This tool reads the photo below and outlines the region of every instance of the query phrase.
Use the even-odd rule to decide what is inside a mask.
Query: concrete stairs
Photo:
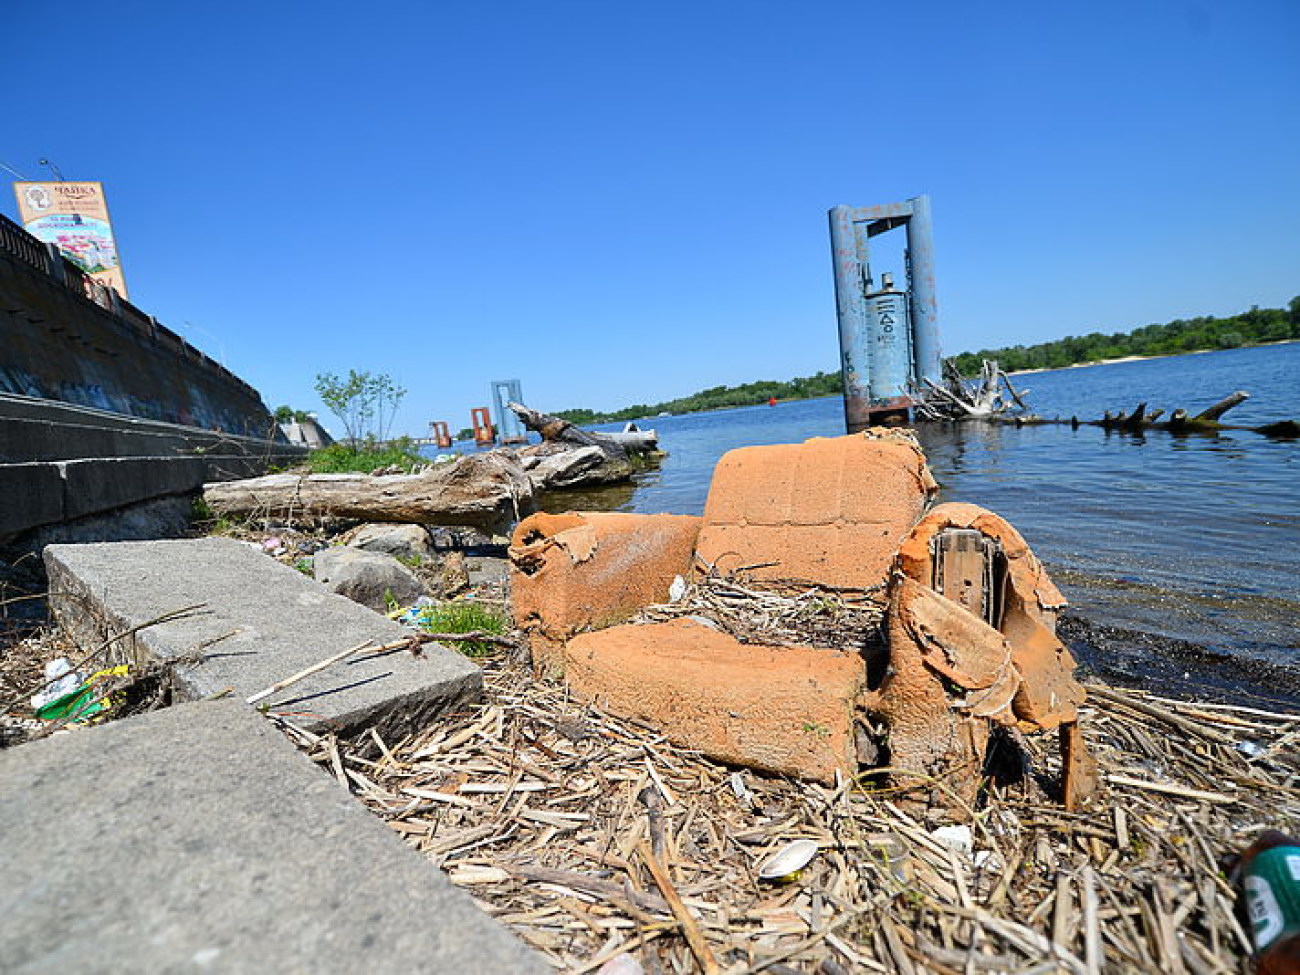
[[[244,698],[362,641],[389,642],[409,632],[245,545],[224,538],[196,540],[49,546],[46,551],[54,612],[88,645],[174,610],[202,604],[186,618],[141,629],[113,651],[118,661],[187,660],[177,672],[182,697],[230,693],[0,751],[0,966],[7,972],[115,971],[538,973],[551,970],[299,751]],[[349,732],[373,726],[390,742],[435,720],[439,711],[471,702],[481,693],[481,674],[464,656],[428,643],[419,659],[404,651],[356,654],[264,700],[267,709],[309,727]]]
[[[256,476],[272,465],[288,466],[303,459],[307,450],[285,443],[244,437],[138,418],[49,400],[0,393],[0,539],[48,525],[60,524],[155,499],[196,493],[205,482]]]

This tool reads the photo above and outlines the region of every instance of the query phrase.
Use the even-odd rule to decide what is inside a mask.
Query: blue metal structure
[[[506,407],[508,402],[523,403],[520,379],[494,380],[491,385],[494,409],[499,439],[502,444],[521,443],[527,442],[526,430],[517,415]]]
[[[942,379],[929,197],[922,195],[901,203],[864,207],[837,206],[830,211],[830,220],[845,401],[846,427],[854,433],[891,416],[907,418],[913,396],[927,379],[936,382]],[[877,288],[870,270],[870,238],[901,226],[906,228],[906,290],[895,291],[889,274],[882,275],[882,286]]]

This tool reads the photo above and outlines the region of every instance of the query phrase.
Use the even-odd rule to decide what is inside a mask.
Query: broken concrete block
[[[86,649],[98,646],[110,636],[121,636],[109,656],[116,663],[175,662],[178,695],[191,699],[231,691],[241,700],[329,657],[368,641],[376,646],[404,639],[411,632],[374,612],[328,590],[310,578],[232,539],[212,537],[198,539],[47,546],[44,556],[49,578],[51,607],[60,624]],[[440,713],[482,693],[482,672],[460,653],[436,644],[426,644],[420,659],[402,651],[382,654],[360,652],[264,700],[274,713],[290,713],[302,725],[345,732],[374,725],[388,741],[425,726]],[[156,624],[160,617],[188,607],[196,608],[183,618]]]
[[[797,777],[833,783],[836,770],[849,776],[855,768],[853,728],[854,704],[866,677],[861,656],[822,648],[749,646],[720,631],[685,618],[663,623],[620,626],[574,636],[564,650],[566,679],[575,694],[615,713],[645,721],[678,745],[697,749],[715,759]]]
[[[1020,534],[1004,519],[974,504],[940,504],[925,516],[902,544],[898,553],[898,568],[905,576],[927,587],[934,585],[935,571],[934,539],[947,529],[973,529],[997,543],[1001,561],[998,572],[1001,603],[996,628],[1006,637],[1021,682],[1012,707],[1024,730],[1045,730],[1074,720],[1086,693],[1073,676],[1077,663],[1055,635],[1056,618],[1066,602]]]
[[[289,743],[269,722],[239,701],[225,700],[181,705],[0,752],[0,954],[7,973],[94,972],[549,972],[546,962],[476,908],[472,900]]]
[[[399,559],[415,562],[428,562],[434,559],[434,550],[428,531],[423,525],[409,524],[392,524],[372,523],[360,527],[346,542],[349,547],[387,554]]]
[[[414,574],[389,554],[348,546],[336,546],[316,552],[313,561],[315,578],[330,590],[381,613],[388,611],[390,599],[399,605],[408,605],[425,592],[424,586]]]
[[[623,622],[649,604],[666,601],[674,577],[688,574],[701,519],[690,516],[607,513],[571,513],[556,515],[538,513],[523,521],[515,530],[510,548],[512,601],[516,625],[529,634],[535,671],[554,674],[564,666],[561,650],[565,641],[575,633]]]
[[[863,589],[883,585],[899,544],[914,525],[937,488],[914,437],[907,432],[874,430],[844,437],[811,439],[803,444],[747,447],[727,452],[715,468],[697,548],[699,559],[725,573],[749,566],[748,573],[755,580],[807,579],[829,586]]]

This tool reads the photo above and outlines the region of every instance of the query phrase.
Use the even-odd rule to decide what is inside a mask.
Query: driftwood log
[[[626,452],[644,452],[657,450],[657,434],[653,431],[642,431],[630,422],[623,431],[616,433],[603,433],[585,430],[562,418],[542,413],[518,403],[511,402],[506,406],[516,414],[524,425],[541,436],[544,442],[561,443],[576,446],[597,446],[606,451],[620,449]]]
[[[1300,437],[1300,424],[1290,420],[1252,427],[1225,424],[1219,421],[1225,413],[1249,398],[1249,393],[1237,391],[1197,414],[1191,416],[1183,409],[1174,410],[1166,422],[1158,422],[1164,411],[1159,409],[1148,411],[1146,402],[1140,403],[1131,413],[1121,412],[1115,415],[1107,411],[1100,421],[1092,421],[1089,425],[1132,432],[1159,430],[1175,433],[1211,433],[1222,430],[1248,430],[1269,436],[1291,438]],[[1073,425],[1081,425],[1075,419]]]
[[[1020,394],[1016,391],[1007,375],[995,360],[983,360],[980,378],[968,383],[950,362],[943,362],[944,382],[940,384],[927,379],[923,380],[927,388],[914,407],[918,417],[931,420],[952,419],[989,419],[1005,412],[1012,403],[1023,409],[1027,408]]]
[[[917,419],[935,421],[977,421],[1011,423],[1019,426],[1065,424],[1075,427],[1090,426],[1135,433],[1156,430],[1174,433],[1212,433],[1222,430],[1246,430],[1277,438],[1300,438],[1300,422],[1288,420],[1252,427],[1221,423],[1224,414],[1250,397],[1247,392],[1237,391],[1192,416],[1182,409],[1174,410],[1166,421],[1159,422],[1165,411],[1161,409],[1149,410],[1146,402],[1140,403],[1132,412],[1106,413],[1099,420],[1081,420],[1077,417],[1048,419],[1028,413],[1022,394],[1013,387],[1009,378],[996,361],[984,360],[980,377],[972,382],[964,379],[948,361],[943,364],[945,382],[940,384],[925,380],[927,390],[913,405]],[[1022,412],[1010,415],[1006,412],[1013,402]]]
[[[534,483],[517,460],[505,451],[463,457],[453,462],[432,467],[420,473],[376,476],[361,474],[283,474],[204,485],[204,501],[215,515],[245,517],[267,517],[291,521],[311,522],[326,518],[474,527],[490,534],[503,535],[516,522],[536,508]]]
[[[526,427],[542,436],[542,443],[519,449],[516,454],[533,479],[537,490],[551,490],[628,481],[636,468],[629,455],[654,451],[656,442],[653,431],[625,431],[620,435],[611,435],[584,430],[565,420],[512,402],[507,404]]]

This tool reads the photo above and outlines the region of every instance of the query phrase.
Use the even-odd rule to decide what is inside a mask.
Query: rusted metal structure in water
[[[852,434],[875,424],[909,420],[913,402],[927,379],[938,384],[942,379],[929,196],[921,195],[902,202],[863,207],[837,206],[830,211],[830,218],[847,430]],[[892,274],[882,272],[878,288],[870,267],[870,238],[898,227],[906,228],[905,289],[895,290]]]

